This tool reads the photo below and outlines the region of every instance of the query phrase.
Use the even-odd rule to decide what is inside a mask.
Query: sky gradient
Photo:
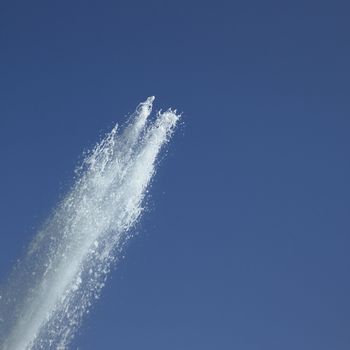
[[[141,1],[7,1],[0,4],[0,155],[2,162],[0,177],[0,230],[1,234],[0,275],[2,281],[48,214],[73,181],[73,171],[84,150],[92,147],[116,122],[123,123],[139,102],[151,95],[156,95],[155,109],[172,107],[183,113],[183,125],[176,132],[154,182],[148,210],[138,227],[139,234],[127,247],[124,258],[112,274],[106,287],[75,340],[72,349],[128,349],[172,350],[185,349],[294,350],[327,349],[348,350],[350,345],[349,218],[350,85],[349,3],[340,1],[264,1],[189,2]]]

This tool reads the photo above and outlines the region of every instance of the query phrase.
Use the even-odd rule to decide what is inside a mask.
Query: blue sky
[[[119,265],[74,342],[74,348],[85,349],[237,349],[242,350],[273,349],[348,349],[350,345],[349,219],[350,199],[349,129],[350,57],[348,3],[317,1],[229,1],[225,2],[165,1],[7,1],[0,4],[0,154],[2,165],[0,174],[1,214],[0,276],[2,281],[44,219],[72,182],[74,168],[84,149],[90,147],[117,122],[122,122],[140,101],[151,95],[157,96],[155,108],[174,107],[183,112],[184,125],[177,132],[153,184],[150,209],[139,228],[140,234],[129,244],[125,258]]]

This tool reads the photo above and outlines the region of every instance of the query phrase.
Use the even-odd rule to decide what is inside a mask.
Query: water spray
[[[162,148],[169,140],[179,119],[176,111],[170,110],[158,113],[153,120],[149,120],[154,97],[149,97],[145,102],[141,103],[122,130],[116,126],[87,155],[77,171],[76,180],[71,190],[61,201],[31,243],[25,256],[16,266],[12,275],[1,291],[0,306],[0,345],[3,350],[67,349],[83,318],[95,300],[99,297],[109,272],[121,256],[122,247],[131,235],[131,230],[142,214],[146,193],[156,169],[158,155]]]

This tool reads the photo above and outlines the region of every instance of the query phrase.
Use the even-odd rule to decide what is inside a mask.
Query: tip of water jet
[[[149,96],[144,102],[140,103],[140,106],[152,106],[153,103],[155,99],[155,96]]]
[[[154,96],[150,96],[143,102],[139,104],[136,111],[138,115],[138,119],[139,118],[145,122],[148,117],[151,113],[153,106],[153,102],[155,98]]]

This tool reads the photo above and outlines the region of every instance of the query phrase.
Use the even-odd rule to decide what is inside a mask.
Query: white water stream
[[[143,202],[150,182],[155,172],[157,157],[162,147],[169,139],[179,118],[175,111],[169,110],[159,114],[152,120],[147,120],[151,113],[154,96],[140,104],[121,133],[116,126],[86,157],[77,173],[77,179],[72,189],[59,204],[40,232],[36,236],[31,244],[25,257],[21,260],[1,293],[0,306],[0,346],[5,350],[67,349],[84,315],[88,312],[91,305],[98,297],[111,267],[120,256],[122,247],[143,210]]]

